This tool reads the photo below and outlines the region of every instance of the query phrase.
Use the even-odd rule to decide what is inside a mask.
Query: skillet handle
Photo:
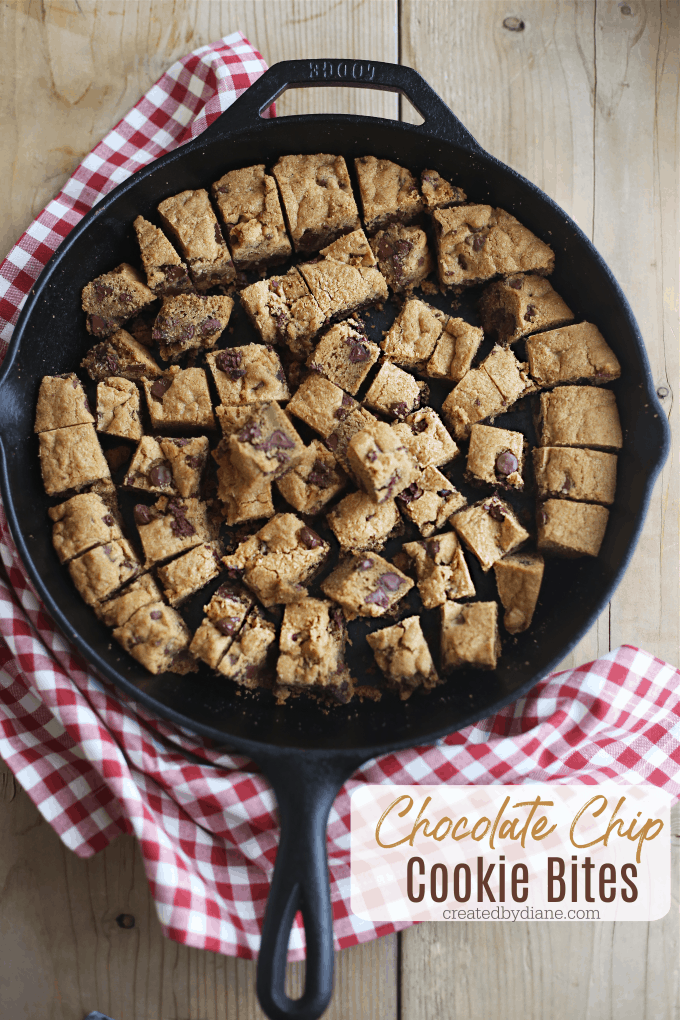
[[[257,971],[257,995],[262,1008],[270,1020],[317,1020],[327,1007],[332,995],[334,962],[332,917],[326,847],[326,826],[329,812],[340,786],[361,762],[336,761],[313,752],[282,752],[270,758],[258,757],[258,761],[274,788],[279,808],[281,835],[264,921]],[[293,1001],[285,991],[286,964],[289,936],[297,910],[302,912],[307,946],[305,988],[301,998]]]
[[[409,129],[419,129],[429,136],[435,135],[470,152],[483,153],[483,149],[438,95],[418,72],[408,66],[384,62],[347,59],[327,59],[323,60],[289,60],[276,63],[245,91],[241,97],[210,126],[202,137],[209,136],[216,138],[240,128],[247,129],[257,124],[263,111],[269,106],[288,88],[323,86],[348,86],[401,93],[412,103],[424,118],[424,124],[417,126],[409,125]]]

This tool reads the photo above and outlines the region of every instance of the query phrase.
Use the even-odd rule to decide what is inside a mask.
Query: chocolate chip
[[[366,596],[364,600],[365,604],[375,604],[384,609],[389,608],[389,599],[386,593],[381,589],[377,589]]]
[[[495,465],[496,473],[503,476],[508,476],[517,471],[519,466],[517,457],[509,451],[504,451],[496,457]]]
[[[171,380],[167,379],[157,379],[150,388],[150,392],[153,397],[159,400],[161,400],[172,384]]]
[[[333,416],[340,421],[344,421],[348,416],[350,412],[344,407],[339,407],[333,412]]]
[[[134,506],[133,513],[134,519],[137,524],[146,525],[152,520],[154,516],[152,510],[147,506],[143,504],[139,504]]]
[[[249,443],[253,446],[253,440],[261,437],[261,431],[260,427],[253,423],[245,426],[238,434],[238,441],[242,443]]]
[[[225,242],[219,225],[218,223],[214,223],[214,235],[216,243],[223,246]]]
[[[411,424],[412,433],[419,434],[425,431],[428,427],[428,423],[426,418],[423,418]]]
[[[532,322],[537,314],[537,310],[535,306],[530,303],[527,307],[524,317],[525,321]]]
[[[414,482],[396,496],[396,497],[405,503],[410,503],[420,498],[423,494],[423,490]]]
[[[574,483],[570,476],[566,473],[563,485],[560,492],[566,493],[570,492],[574,487]]]
[[[396,592],[404,583],[401,577],[395,573],[389,572],[381,575],[378,579],[378,584],[383,588],[391,592]]]
[[[343,393],[342,400],[341,402],[343,407],[347,407],[350,408],[354,406],[356,402],[353,398],[346,393]]]
[[[441,490],[437,490],[437,495],[441,498],[445,499],[454,494],[454,490],[443,489]]]
[[[307,483],[322,489],[329,488],[333,483],[333,473],[325,463],[317,459],[314,463],[307,479]]]
[[[102,518],[103,523],[104,523],[109,527],[113,525],[114,521],[112,515],[108,514]]]
[[[101,301],[113,295],[113,287],[98,281],[94,283],[94,288],[95,296]]]
[[[227,568],[226,572],[228,577],[233,580],[237,580],[241,578],[244,572],[243,568],[240,568],[233,566]]]
[[[169,283],[178,283],[188,278],[186,271],[183,266],[166,264],[159,267],[161,272],[165,275],[166,279]]]
[[[334,608],[330,610],[329,616],[330,616],[332,622],[340,629],[342,629],[344,622],[344,617],[341,610],[335,606]]]
[[[360,561],[358,565],[358,570],[365,571],[369,569],[373,566],[374,562],[372,559],[367,558]]]
[[[392,408],[395,414],[399,417],[405,417],[409,412],[409,408],[405,402],[399,402],[394,404]]]
[[[193,470],[197,470],[201,468],[204,462],[202,457],[198,455],[193,455],[189,456],[186,456],[185,459],[186,464]]]
[[[149,615],[151,619],[156,620],[160,620],[162,616],[162,612],[158,610],[152,610]]]
[[[474,252],[480,252],[485,245],[486,241],[486,237],[482,236],[476,236],[473,240],[472,244],[472,248]]]
[[[273,431],[271,435],[267,440],[263,447],[267,449],[272,448],[292,449],[295,445],[294,441],[283,431],[278,429]]]
[[[210,317],[201,321],[199,325],[199,330],[203,336],[205,336],[222,330],[222,324],[217,318]]]
[[[508,285],[512,288],[518,290],[522,288],[523,282],[523,277],[516,277],[508,280]]]
[[[350,686],[347,680],[343,680],[340,684],[332,686],[330,689],[330,693],[334,700],[341,704],[347,704],[351,699],[351,693]]]
[[[233,617],[220,620],[215,624],[216,628],[224,635],[233,635],[238,629],[240,621],[238,617]]]
[[[366,459],[371,463],[375,462],[379,454],[374,450],[369,450],[366,455]]]
[[[440,545],[439,541],[433,539],[428,541],[426,545],[426,556],[434,561],[440,550]]]
[[[103,547],[103,551],[109,559],[113,560],[113,554],[112,547],[109,545],[104,545]]]
[[[228,349],[222,351],[216,356],[215,361],[216,366],[223,372],[229,372],[240,367],[242,363],[242,355],[240,351],[235,349]]]
[[[96,336],[104,336],[108,331],[108,320],[98,315],[89,315],[88,319],[91,331]]]
[[[494,501],[484,506],[491,518],[501,523],[506,517],[506,513],[503,507],[499,503]]]
[[[336,434],[331,434],[326,440],[326,444],[328,448],[332,451],[337,450],[339,443],[339,438]]]
[[[545,510],[541,509],[538,513],[538,520],[539,524],[544,525],[548,523],[549,517]]]
[[[352,343],[349,352],[349,361],[352,363],[359,363],[366,362],[370,357],[370,351],[362,343]]]
[[[162,464],[152,467],[148,474],[149,479],[152,485],[156,487],[163,487],[171,484],[172,480],[172,473],[167,465]]]
[[[320,537],[308,527],[303,527],[298,534],[299,541],[309,549],[313,549],[322,546],[323,543]]]

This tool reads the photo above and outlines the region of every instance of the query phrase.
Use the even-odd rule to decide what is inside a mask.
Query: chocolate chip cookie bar
[[[141,566],[129,542],[124,538],[119,538],[102,545],[96,546],[83,554],[71,560],[68,565],[70,575],[80,595],[88,605],[95,606],[116,592],[140,572]]]
[[[289,471],[275,482],[276,486],[283,498],[296,510],[300,513],[311,516],[319,514],[329,502],[346,487],[347,477],[334,456],[320,441],[314,439],[307,448],[299,462]]]
[[[411,616],[390,627],[381,629],[367,635],[367,641],[373,651],[377,663],[386,678],[388,687],[396,691],[401,700],[407,700],[415,690],[430,691],[441,682],[435,669],[430,651],[421,628],[419,617]]]
[[[125,378],[132,381],[139,381],[143,378],[155,378],[161,375],[161,370],[155,361],[148,353],[144,346],[125,330],[119,330],[103,341],[93,346],[80,364],[94,381],[100,381],[113,376]]]
[[[242,429],[229,437],[229,447],[232,464],[240,471],[245,479],[273,481],[295,466],[303,458],[305,447],[289,419],[276,402],[272,402],[258,405]]]
[[[82,424],[39,433],[39,455],[43,482],[48,496],[59,495],[70,490],[80,490],[98,481],[111,478],[109,467],[100,447],[93,424]]]
[[[158,569],[157,573],[166,598],[171,605],[176,607],[219,575],[223,567],[221,560],[223,549],[219,542],[200,544]]]
[[[189,277],[188,269],[164,233],[157,227],[140,215],[135,220],[133,224],[139,245],[141,258],[147,280],[148,287],[158,296],[186,293],[193,291],[193,285]]]
[[[319,535],[292,513],[278,514],[254,535],[240,544],[234,553],[222,558],[230,578],[241,580],[251,589],[266,608],[274,605],[298,601],[307,595],[305,585],[320,568],[328,556],[330,547]]]
[[[142,379],[152,428],[156,430],[181,429],[215,429],[215,421],[205,371],[199,368],[181,369],[177,366],[171,366],[163,375],[153,381]]]
[[[451,524],[464,543],[477,558],[484,572],[488,571],[498,559],[518,548],[529,538],[529,533],[520,524],[510,506],[495,495],[456,513],[449,519]]]
[[[265,165],[256,165],[228,172],[212,185],[212,194],[222,220],[226,228],[228,240],[236,270],[243,272],[275,265],[287,260],[292,250],[286,231],[275,180],[265,173]]]
[[[279,656],[276,669],[277,694],[289,694],[294,691],[303,691],[332,699],[340,703],[346,703],[352,698],[353,684],[344,660],[344,653],[347,636],[343,616],[339,609],[325,600],[308,598],[285,606],[279,642]]]
[[[406,368],[423,370],[432,355],[448,317],[441,311],[416,298],[410,298],[405,303],[390,328],[386,333],[381,345],[385,358],[389,361]]]
[[[227,296],[201,296],[194,294],[182,294],[164,299],[161,309],[153,325],[152,337],[158,344],[161,357],[166,361],[176,361],[189,350],[212,349],[228,324],[234,304],[233,299]]]
[[[313,262],[301,264],[298,269],[326,319],[339,320],[369,305],[378,303],[388,297],[387,283],[377,267],[377,263],[364,232],[359,229],[340,238],[320,251],[321,258]]]
[[[124,482],[125,487],[153,493],[176,495],[186,498],[198,496],[202,477],[209,450],[209,442],[206,437],[182,438],[175,439],[147,437],[142,438],[129,466]]]
[[[143,431],[140,415],[140,394],[136,383],[121,377],[113,376],[99,382],[97,386],[97,411],[96,428],[99,432],[132,440],[142,439]]]
[[[623,441],[621,427],[614,393],[606,389],[590,386],[565,386],[541,394],[536,430],[540,447],[555,446],[590,447],[607,451],[620,449]]]
[[[345,420],[350,413],[359,409],[358,402],[338,386],[320,374],[312,372],[299,386],[287,406],[287,412],[299,418],[326,439],[334,432],[340,422]],[[370,415],[368,421],[374,418]]]
[[[474,602],[465,604],[448,601],[441,608],[441,647],[442,671],[447,672],[466,666],[484,669],[495,669],[502,649],[498,629],[498,604],[494,602]]]
[[[441,528],[453,513],[468,504],[462,495],[436,467],[430,466],[418,472],[413,482],[396,496],[399,507],[406,518],[416,525],[423,536],[428,537]]]
[[[616,485],[617,455],[595,450],[564,447],[541,447],[533,450],[534,471],[539,499],[560,498],[611,505],[614,500]]]
[[[321,585],[323,592],[341,606],[348,621],[360,616],[380,617],[396,605],[413,586],[413,581],[392,564],[375,553],[355,555],[340,563]]]
[[[396,293],[411,290],[422,283],[434,268],[434,264],[429,248],[425,232],[419,227],[393,223],[370,239],[371,247],[378,261],[378,266],[388,285]]]
[[[125,650],[152,674],[157,674],[173,669],[175,659],[188,648],[191,635],[178,611],[160,602],[148,603],[137,610],[124,625],[115,629],[112,634]]]
[[[471,368],[472,361],[478,350],[483,338],[483,332],[481,328],[471,325],[464,319],[452,316],[447,319],[443,330],[439,336],[429,360],[422,373],[433,378],[447,379],[456,382],[460,381]]]
[[[313,350],[313,339],[326,322],[326,316],[298,270],[295,266],[283,276],[275,276],[255,283],[242,289],[239,296],[243,308],[265,343],[286,345],[294,357],[304,361]]]
[[[379,159],[370,155],[354,159],[359,188],[364,223],[367,233],[372,234],[392,223],[410,224],[423,212],[423,205],[416,180],[409,170],[386,159]]]
[[[82,291],[82,307],[86,314],[86,327],[89,333],[97,337],[103,338],[113,334],[126,322],[155,300],[155,294],[145,284],[141,273],[127,262],[89,282]]]
[[[226,652],[222,657],[217,667],[217,672],[241,686],[251,689],[270,685],[266,683],[271,649],[276,639],[276,627],[262,613],[257,607],[253,607],[242,626],[235,636]]]
[[[512,274],[522,272],[550,274],[554,267],[554,255],[551,248],[539,239],[513,216],[505,211],[486,205],[473,204],[434,210],[433,217],[437,243],[439,282],[445,287],[474,285],[490,279],[499,274]]]
[[[326,246],[339,237],[360,227],[357,209],[345,160],[341,156],[326,154],[309,155],[290,155],[281,157],[273,167],[272,172],[278,184],[290,235],[296,252],[314,252]]]
[[[549,554],[573,558],[585,555],[598,556],[608,521],[609,511],[604,507],[599,505],[575,502],[561,499],[551,499],[539,505],[537,512],[538,535],[537,544],[539,550]]]
[[[321,339],[308,359],[307,364],[312,370],[321,374],[350,394],[355,395],[371,369],[380,356],[380,348],[367,338],[363,324],[360,320],[349,320],[335,324]]]
[[[524,275],[514,275],[491,284],[483,291],[478,307],[484,332],[496,337],[501,344],[510,344],[532,333],[552,329],[570,322],[574,319],[573,313],[547,280],[541,276],[528,273]]]
[[[244,590],[238,590],[227,585],[221,585],[217,590],[208,604],[203,607],[205,615],[191,642],[190,649],[191,654],[200,659],[213,669],[217,669],[222,658],[228,650],[254,604],[253,598]]]
[[[459,449],[436,412],[430,408],[423,408],[407,416],[405,420],[393,423],[392,427],[420,468],[443,466],[459,455]]]
[[[38,433],[83,424],[94,423],[95,419],[91,412],[83,386],[74,372],[63,376],[46,376],[42,378],[39,390],[36,410],[34,431]]]
[[[447,601],[473,597],[476,593],[459,539],[454,531],[447,531],[425,541],[404,543],[403,552],[415,572],[418,590],[424,607],[430,609],[442,605]]]
[[[128,584],[115,595],[93,607],[98,618],[107,626],[113,628],[122,627],[134,614],[139,609],[154,603],[162,603],[162,596],[159,588],[151,574],[146,573],[141,575]]]
[[[504,618],[504,627],[510,634],[517,634],[527,630],[531,623],[536,606],[544,572],[544,560],[540,554],[528,552],[520,552],[503,557],[494,564],[494,570],[499,595],[505,611]]]
[[[49,518],[53,521],[52,538],[54,548],[61,564],[66,563],[97,545],[109,544],[123,537],[117,517],[96,493],[81,493],[57,506],[48,509]]]
[[[230,527],[253,520],[272,517],[275,513],[272,497],[272,485],[270,481],[261,477],[251,479],[244,477],[242,472],[233,465],[228,439],[224,438],[212,453],[213,457],[217,464],[217,496],[223,505],[226,523]]]
[[[390,362],[385,360],[365,396],[365,403],[368,407],[389,417],[403,419],[418,409],[428,398],[429,392],[425,383],[419,382],[411,375]]]
[[[426,169],[421,174],[421,192],[425,210],[430,213],[437,209],[449,208],[454,205],[461,204],[467,200],[467,196],[463,190],[443,178],[437,171]]]
[[[205,189],[188,190],[164,200],[157,208],[163,226],[176,241],[187,263],[192,280],[197,290],[202,292],[217,286],[225,287],[234,281],[236,274],[229,250],[225,242]]]
[[[181,499],[176,497],[161,496],[153,506],[138,503],[134,508],[134,517],[145,557],[145,566],[149,567],[167,560],[200,544],[210,543],[214,538],[213,531],[208,520],[206,504],[194,498]]]
[[[524,486],[523,472],[525,439],[522,433],[476,424],[471,427],[467,461],[467,478],[474,484],[486,484],[503,488],[521,490]]]
[[[397,531],[400,523],[400,516],[394,500],[390,499],[378,504],[366,492],[353,492],[343,498],[325,519],[338,540],[343,550],[356,551],[381,550],[388,539]]]
[[[291,395],[279,357],[271,347],[254,343],[236,347],[232,347],[206,355],[206,361],[212,374],[222,405],[231,406],[279,401],[287,401]]]
[[[621,373],[620,364],[597,327],[593,323],[584,322],[532,335],[525,341],[530,375],[540,387],[587,382],[599,385],[619,378]]]
[[[393,498],[413,482],[418,472],[416,464],[397,434],[384,422],[376,422],[352,436],[347,448],[347,459],[353,474],[359,481],[362,487],[371,497],[377,503]]]

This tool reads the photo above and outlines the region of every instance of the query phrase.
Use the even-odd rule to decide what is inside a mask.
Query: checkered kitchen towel
[[[10,584],[0,579],[0,755],[64,843],[84,858],[99,851],[121,832],[134,833],[139,840],[151,889],[165,933],[179,942],[232,955],[255,957],[278,838],[276,804],[267,782],[248,760],[216,751],[189,734],[152,717],[97,678],[59,632],[38,601],[17,554],[0,507],[0,553]],[[433,747],[422,747],[386,756],[365,765],[344,787],[331,812],[328,840],[336,947],[343,948],[395,930],[362,922],[349,912],[349,797],[360,783],[494,783],[553,782],[595,784],[609,778],[627,783],[649,782],[680,795],[680,675],[677,669],[636,648],[625,646],[579,669],[548,677],[516,704]],[[8,341],[23,298],[59,242],[99,198],[141,166],[199,133],[265,69],[264,61],[239,32],[200,49],[175,64],[84,161],[60,193],[30,227],[0,267],[1,338]],[[304,957],[304,932],[296,926],[290,942],[290,960]]]

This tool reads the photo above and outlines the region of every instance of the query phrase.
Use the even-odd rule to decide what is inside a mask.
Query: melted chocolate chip
[[[215,223],[214,226],[214,234],[215,240],[218,245],[224,245],[224,240],[219,224]]]
[[[534,305],[530,304],[527,307],[524,317],[525,321],[532,322],[537,314],[537,309]]]
[[[162,612],[159,610],[152,610],[149,615],[151,619],[156,620],[160,620],[162,616]]]
[[[154,487],[161,487],[170,485],[172,481],[172,474],[168,466],[164,464],[163,464],[152,467],[148,474],[149,480]]]
[[[407,404],[404,402],[399,402],[393,405],[393,410],[396,415],[400,417],[404,417],[408,414],[409,410]]]
[[[512,288],[518,290],[522,288],[522,284],[523,282],[522,277],[516,277],[509,280],[508,285]]]
[[[183,266],[166,264],[160,266],[160,270],[165,275],[166,279],[169,283],[176,283],[183,282],[188,279],[187,273]]]
[[[237,617],[228,618],[222,619],[216,622],[215,626],[222,634],[230,636],[234,634],[238,629],[240,621]]]
[[[366,454],[366,459],[371,463],[375,462],[379,454],[374,450],[369,450]]]
[[[548,523],[549,517],[548,513],[544,509],[540,509],[538,513],[538,520],[539,524],[544,525]]]
[[[414,482],[395,497],[406,503],[410,503],[420,498],[423,494],[423,490]]]
[[[153,397],[161,401],[163,397],[172,384],[171,380],[167,379],[156,379],[150,388],[150,392]]]
[[[344,407],[339,407],[333,412],[333,416],[340,421],[344,421],[348,416],[350,412]]]
[[[430,559],[434,561],[440,550],[440,543],[436,540],[432,539],[426,543],[426,556]]]
[[[104,523],[109,527],[113,525],[114,521],[112,515],[108,514],[102,518],[103,523]]]
[[[443,489],[441,490],[437,490],[437,495],[441,498],[445,499],[454,494],[455,490]]]
[[[238,438],[239,442],[253,444],[253,440],[261,437],[261,431],[260,427],[253,423],[245,426],[238,434]]]
[[[333,474],[327,465],[322,461],[317,459],[314,463],[307,479],[308,484],[322,489],[329,488],[333,483]]]
[[[389,608],[389,598],[383,589],[377,589],[366,596],[364,600],[365,604],[375,604],[384,609]]]
[[[143,504],[139,504],[134,506],[133,514],[135,522],[140,525],[146,525],[153,519],[154,515],[151,508]]]
[[[203,458],[198,455],[191,455],[185,457],[185,461],[188,466],[193,470],[197,470],[201,468],[203,464]]]
[[[357,402],[350,396],[346,393],[343,393],[342,400],[341,402],[343,407],[352,408]]]
[[[506,513],[503,507],[497,502],[493,501],[484,506],[491,518],[496,521],[501,522],[507,517]]]
[[[415,434],[419,434],[427,430],[428,423],[426,418],[422,418],[411,425],[412,432]]]
[[[198,328],[203,337],[222,330],[222,324],[217,318],[209,317],[203,320],[202,320]]]
[[[332,451],[337,450],[339,443],[339,438],[336,434],[331,434],[326,440],[326,444],[328,448]]]
[[[363,363],[370,359],[370,351],[362,343],[352,343],[350,347],[348,358],[351,363]]]
[[[369,569],[373,566],[374,562],[371,558],[366,558],[361,560],[358,565],[358,570],[365,571]]]
[[[262,448],[267,449],[275,448],[278,449],[291,449],[295,446],[294,441],[284,432],[278,429],[273,431],[271,435],[266,441]]]
[[[485,245],[486,241],[486,237],[482,236],[476,236],[473,240],[472,244],[472,248],[474,252],[478,252],[482,250]]]
[[[518,470],[518,460],[516,456],[509,451],[504,451],[496,457],[495,468],[497,474],[507,477]]]
[[[384,589],[391,592],[396,592],[404,583],[401,577],[395,573],[389,572],[381,575],[378,579],[378,584]]]
[[[237,580],[241,578],[244,572],[243,568],[239,568],[234,566],[229,566],[226,571],[228,577],[233,580]]]
[[[308,527],[303,527],[298,534],[299,541],[309,549],[313,549],[322,546],[323,543],[320,537]]]

